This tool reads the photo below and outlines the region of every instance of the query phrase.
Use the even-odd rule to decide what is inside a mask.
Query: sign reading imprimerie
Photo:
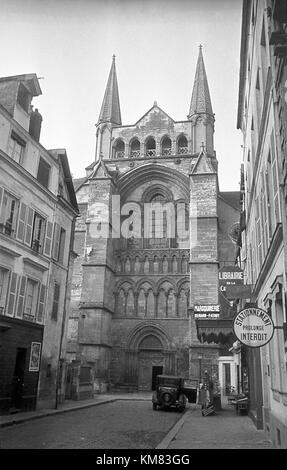
[[[261,347],[268,343],[271,339],[273,335],[274,331],[274,325],[272,320],[268,313],[261,309],[256,307],[250,307],[244,309],[237,314],[234,320],[233,326],[234,332],[238,340],[242,343],[249,347],[255,347],[253,348]]]
[[[220,312],[220,305],[194,305],[194,314],[195,318],[200,319],[207,319],[205,318],[211,319],[215,319],[219,318]]]

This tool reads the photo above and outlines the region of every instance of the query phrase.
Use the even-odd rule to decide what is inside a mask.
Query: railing
[[[163,148],[162,151],[162,156],[167,156],[171,155],[171,148]]]
[[[125,158],[125,151],[116,151],[116,158],[119,159]]]
[[[178,147],[178,154],[187,154],[188,152],[188,147]]]
[[[156,155],[156,150],[154,149],[150,149],[146,150],[146,156],[149,157],[155,157]]]
[[[4,222],[6,223],[0,223],[0,231],[5,234],[8,235],[12,235],[13,230],[12,227],[12,223],[8,221]]]
[[[140,156],[140,150],[132,150],[130,154],[130,157],[133,158],[139,158]]]

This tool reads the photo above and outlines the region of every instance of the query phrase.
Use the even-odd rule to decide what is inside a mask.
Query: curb
[[[41,412],[38,414],[16,418],[13,420],[1,423],[0,424],[0,428],[2,428],[24,423],[25,422],[35,420],[49,416],[53,416],[57,414],[66,413],[71,411],[75,411],[87,408],[104,404],[110,403],[121,400],[131,401],[149,401],[144,398],[139,398],[117,397],[112,398],[108,398],[98,402],[79,405],[74,407],[59,409],[49,410]]]
[[[190,417],[190,415],[192,412],[192,410],[187,410],[184,414],[180,419],[171,429],[161,442],[154,448],[157,449],[167,449],[172,440],[173,440],[180,430],[184,424],[186,420]]]

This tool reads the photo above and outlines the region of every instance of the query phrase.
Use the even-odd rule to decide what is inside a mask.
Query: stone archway
[[[151,334],[143,338],[139,345],[138,356],[138,390],[141,391],[151,390],[154,371],[157,368],[158,371],[163,372],[165,364],[163,350],[163,346],[159,338]]]
[[[175,367],[175,352],[171,349],[169,337],[163,328],[159,326],[156,322],[151,321],[137,326],[130,334],[128,338],[126,354],[126,378],[131,382],[137,384],[138,391],[150,391],[152,387],[153,376],[156,368],[162,372],[170,374],[174,373]]]

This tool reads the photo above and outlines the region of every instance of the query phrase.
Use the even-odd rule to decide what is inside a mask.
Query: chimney
[[[37,108],[34,110],[33,110],[30,116],[30,120],[29,133],[35,140],[39,142],[41,129],[42,119],[42,117]]]

